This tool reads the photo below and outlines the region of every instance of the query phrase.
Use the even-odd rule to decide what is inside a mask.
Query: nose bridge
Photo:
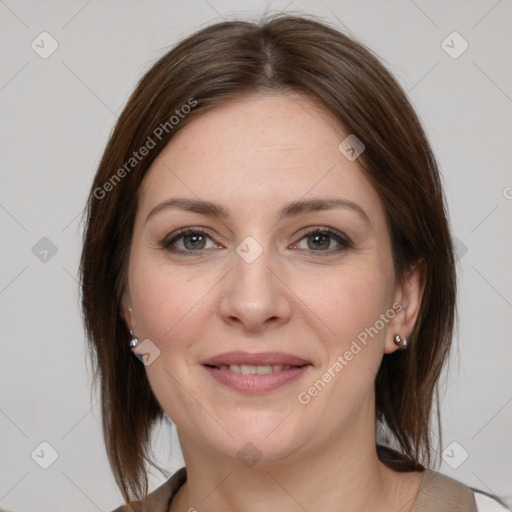
[[[225,283],[225,288],[221,303],[221,316],[227,321],[232,322],[238,320],[248,329],[255,330],[264,326],[265,322],[271,319],[275,323],[279,321],[285,321],[291,313],[291,305],[284,286],[275,275],[274,267],[278,266],[270,249],[257,241],[254,237],[248,236],[237,247],[233,257],[233,267]]]

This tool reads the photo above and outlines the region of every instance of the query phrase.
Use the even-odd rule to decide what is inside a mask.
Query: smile
[[[229,365],[220,365],[217,369],[224,371],[228,370],[232,372],[239,373],[246,375],[256,374],[261,375],[273,373],[278,372],[285,370],[289,370],[294,367],[287,365],[260,365],[256,366],[252,365],[240,365],[233,364]]]
[[[257,365],[235,364],[214,366],[212,365],[201,365],[215,381],[221,385],[239,393],[250,395],[259,395],[273,391],[290,384],[298,379],[314,367],[308,363],[300,366],[284,365]]]

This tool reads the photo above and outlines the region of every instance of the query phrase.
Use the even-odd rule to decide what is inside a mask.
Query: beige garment
[[[420,489],[411,512],[477,512],[473,490],[469,487],[447,476],[426,468],[424,472]],[[154,491],[149,494],[146,508],[141,507],[140,502],[134,502],[130,504],[132,512],[168,512],[172,498],[186,481],[186,468],[181,468],[163,484]],[[131,512],[127,506],[120,506],[112,512]]]

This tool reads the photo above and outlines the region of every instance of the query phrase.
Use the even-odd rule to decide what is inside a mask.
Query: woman
[[[432,446],[429,420],[437,381],[450,350],[454,320],[456,287],[453,251],[437,164],[417,117],[396,81],[369,50],[326,24],[304,17],[278,16],[257,24],[241,21],[224,22],[200,30],[167,53],[144,75],[121,115],[100,163],[90,194],[81,266],[84,319],[101,390],[103,427],[110,464],[126,503],[138,511],[143,501],[147,511],[288,510],[333,511],[505,510],[496,500],[430,469]],[[150,439],[152,427],[167,415],[176,425],[186,465],[148,497],[146,462],[151,462]]]

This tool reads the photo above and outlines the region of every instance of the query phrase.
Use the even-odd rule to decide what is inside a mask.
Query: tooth
[[[256,372],[256,366],[250,365],[241,365],[240,368],[242,374],[246,375],[255,374]]]
[[[265,366],[257,366],[256,369],[256,373],[259,374],[268,374],[272,373],[273,369],[274,368],[268,365],[267,365]]]
[[[219,365],[218,368],[220,370],[229,370],[236,373],[241,373],[245,375],[260,374],[260,375],[273,373],[291,369],[293,367],[289,365],[243,365],[232,364],[230,365]]]

